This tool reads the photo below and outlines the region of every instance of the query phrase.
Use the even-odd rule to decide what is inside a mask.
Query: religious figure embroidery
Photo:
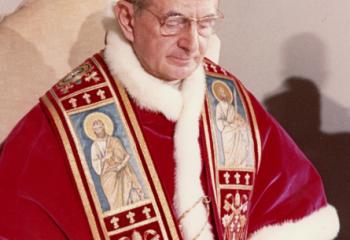
[[[249,129],[248,125],[245,120],[242,116],[237,110],[237,99],[235,90],[234,92],[234,97],[228,86],[224,83],[220,81],[215,81],[212,86],[214,95],[218,101],[218,104],[216,105],[215,114],[216,123],[217,127],[221,134],[222,143],[223,147],[225,162],[225,167],[244,167],[248,164],[249,146]],[[232,103],[234,100],[234,106]]]
[[[144,199],[144,193],[135,173],[129,163],[130,156],[119,138],[112,136],[113,128],[113,122],[108,116],[102,113],[92,113],[86,117],[84,124],[84,128],[90,128],[90,130],[84,130],[90,132],[90,138],[92,134],[91,128],[95,137],[91,149],[91,158],[93,170],[100,178],[102,188],[110,206],[110,211],[139,201]]]

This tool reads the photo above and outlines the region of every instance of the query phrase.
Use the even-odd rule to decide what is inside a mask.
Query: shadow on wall
[[[319,89],[327,79],[325,50],[322,41],[312,34],[306,33],[294,37],[288,40],[284,53],[285,66],[284,75],[289,76],[284,82],[282,92],[264,100],[265,105],[270,113],[279,121],[317,168],[323,179],[328,199],[329,202],[337,208],[341,224],[341,230],[337,240],[343,240],[350,239],[350,209],[348,206],[348,202],[350,194],[350,132],[336,133],[330,134],[321,131],[321,98],[322,104],[333,107],[326,113],[331,116],[338,114],[342,121],[350,121],[346,116],[346,110],[327,97],[321,95]]]

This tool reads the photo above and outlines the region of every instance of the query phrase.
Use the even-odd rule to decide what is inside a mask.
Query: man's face
[[[182,30],[179,34],[170,36],[163,36],[160,32],[160,23],[156,17],[146,10],[141,10],[141,13],[136,14],[134,21],[134,39],[132,43],[135,52],[139,60],[146,71],[155,76],[164,80],[172,80],[183,79],[191,75],[202,61],[206,51],[209,37],[204,37],[198,34],[196,24],[193,22]],[[198,19],[207,16],[216,14],[218,0],[150,0],[146,8],[159,16],[166,16],[181,15]]]

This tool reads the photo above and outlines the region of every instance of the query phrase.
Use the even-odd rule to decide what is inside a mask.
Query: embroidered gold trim
[[[62,123],[60,118],[56,110],[46,95],[42,97],[43,102],[49,111],[52,117],[60,135],[68,159],[71,170],[76,181],[75,182],[79,191],[83,205],[84,210],[88,220],[93,237],[95,240],[101,239],[95,221],[91,208],[89,207],[89,203],[88,198],[84,189],[84,188],[76,162],[75,158],[73,154],[72,149],[69,142],[68,137]]]
[[[262,150],[261,145],[261,138],[257,121],[254,109],[253,108],[250,98],[247,93],[245,88],[241,83],[237,81],[241,88],[244,95],[247,100],[249,111],[251,114],[253,124],[254,128],[255,135],[257,144],[258,158],[258,162],[257,171],[259,171],[261,162],[261,154]]]
[[[218,161],[219,163],[218,154],[217,143],[218,141],[216,135],[215,129],[215,125],[213,122],[213,117],[211,111],[211,105],[207,95],[206,101],[207,100],[208,111],[209,119],[209,123],[211,127],[211,133],[213,142],[214,160],[214,166],[216,170],[215,172],[215,176],[216,182],[214,186],[216,187],[217,199],[217,204],[219,208],[218,213],[219,211],[219,216],[221,216],[221,209],[220,205],[221,201],[221,197],[219,185],[219,170]]]
[[[70,119],[68,113],[64,110],[63,106],[58,97],[53,91],[52,94],[60,108],[63,113],[65,119],[68,126],[69,130],[72,134],[73,140],[77,149],[80,160],[81,165],[82,164],[83,168],[87,181],[89,190],[90,190],[93,201],[94,206],[95,205],[98,217],[98,220],[101,226],[105,238],[108,238],[108,232],[104,223],[103,218],[103,214],[101,211],[97,193],[89,170],[85,156],[80,146],[81,146],[80,140],[78,139],[76,135]],[[91,208],[90,203],[88,200],[85,204],[84,202],[84,208],[86,204],[88,206]],[[79,171],[77,177],[81,182],[81,177]],[[76,164],[75,161],[74,164]],[[85,189],[84,186],[83,189]]]
[[[82,90],[75,91],[72,93],[61,98],[59,99],[62,101],[66,100],[67,99],[72,98],[76,96],[85,92],[86,92],[96,89],[101,88],[107,86],[107,83],[105,82],[102,83],[97,85],[94,85],[86,88],[80,89]]]
[[[257,147],[253,145],[255,145],[254,139],[255,133],[252,128],[255,127],[252,123],[251,125],[249,119],[250,117],[251,109],[248,105],[247,101],[244,101],[245,97],[244,92],[241,91],[239,83],[235,78],[227,76],[223,76],[222,74],[213,74],[211,73],[206,75],[215,79],[213,80],[229,81],[231,80],[234,86],[233,91],[236,91],[237,95],[241,100],[243,109],[245,113],[245,118],[248,122],[249,128],[249,133],[251,144],[250,151],[252,155],[253,162],[253,166],[248,168],[246,167],[242,168],[221,166],[219,161],[218,142],[219,135],[218,137],[215,126],[215,114],[213,117],[212,109],[213,108],[208,95],[206,98],[208,108],[209,122],[211,129],[212,139],[214,143],[213,147],[214,149],[214,156],[216,169],[215,173],[216,181],[216,189],[218,197],[217,203],[218,205],[218,211],[221,221],[222,213],[223,209],[222,208],[221,200],[224,196],[223,190],[233,191],[238,190],[244,190],[249,191],[249,199],[251,199],[252,194],[253,186],[232,184],[232,185],[219,184],[219,179],[218,177],[219,171],[241,171],[252,172],[255,176],[256,168],[257,156],[256,151]]]
[[[170,209],[166,200],[164,193],[160,184],[160,180],[159,179],[152,161],[152,159],[147,147],[146,143],[139,125],[134,112],[133,112],[131,104],[129,99],[124,89],[119,82],[115,80],[118,90],[121,96],[132,125],[134,129],[135,133],[146,161],[148,169],[152,178],[162,206],[165,216],[166,220],[168,224],[172,239],[177,240],[179,239],[179,237],[176,230],[175,223],[170,212]]]
[[[141,201],[139,201],[131,205],[126,205],[128,206],[121,207],[116,210],[110,211],[108,211],[104,213],[104,217],[107,217],[115,215],[128,210],[130,209],[134,209],[139,207],[153,203],[152,200],[148,199],[147,200]]]
[[[206,70],[206,75],[209,76],[216,78],[227,79],[231,80],[235,80],[235,78],[228,75],[221,74],[219,73],[215,73],[207,71]]]
[[[120,103],[116,95],[115,91],[111,85],[112,84],[108,81],[107,81],[109,88],[113,90],[111,92],[115,103],[116,111],[120,113],[121,113],[120,116],[122,120],[123,124],[125,124],[125,129],[129,139],[131,140],[130,142],[138,162],[140,166],[143,166],[136,146],[136,142],[134,141],[139,141],[139,138],[135,139],[133,138],[124,115],[126,114],[129,115],[129,113],[124,114],[121,108]],[[155,201],[153,192],[149,184],[147,184],[147,189],[150,194],[150,198],[152,198],[154,209],[155,212],[157,216],[161,216],[161,214],[158,206],[156,202]],[[95,58],[92,58],[92,60],[104,77],[105,79],[109,79],[103,68]],[[167,235],[162,217],[160,218],[159,218],[159,223],[162,233],[162,234],[166,239]],[[118,87],[117,80],[116,82],[113,78],[111,81],[115,81],[118,89],[117,89],[120,94],[122,95],[121,90],[122,87]],[[143,169],[142,171],[140,171],[144,179],[148,179]],[[158,183],[159,181],[158,179],[154,180],[151,173],[151,176],[153,180],[153,182]],[[129,110],[133,113],[133,111],[131,107],[131,105]],[[144,149],[143,148],[140,143],[140,145],[142,150]],[[123,102],[125,106],[124,98]],[[126,93],[125,94],[127,97]],[[158,193],[159,195],[159,190]]]
[[[205,108],[202,113],[203,124],[205,133],[205,139],[207,148],[207,152],[209,163],[210,172],[212,184],[212,186],[216,186],[214,175],[215,176],[214,172],[215,172],[213,165],[212,152],[209,136],[209,130]],[[214,188],[214,197],[216,202],[218,201],[217,197],[217,193]]]
[[[137,223],[123,228],[118,229],[109,233],[108,235],[111,236],[124,232],[126,232],[133,229],[149,224],[155,222],[159,221],[160,220],[156,217],[155,217],[148,219],[144,221],[140,222]]]
[[[219,188],[222,189],[237,190],[252,190],[253,188],[252,186],[240,185],[219,185]]]
[[[93,103],[86,106],[79,107],[69,110],[66,111],[68,115],[80,113],[82,112],[96,108],[96,106],[102,106],[110,104],[115,102],[111,99],[107,99],[99,102]]]
[[[252,168],[236,167],[221,167],[217,170],[222,171],[231,171],[246,172],[255,173],[255,170]]]
[[[249,112],[252,114],[254,130],[256,131],[257,127],[258,126],[255,126],[256,121],[255,114],[252,107],[250,99],[247,95],[246,91],[243,85],[234,77],[217,73],[207,72],[206,71],[206,75],[216,78],[227,79],[231,80],[234,82],[235,88],[241,99],[243,99],[242,96],[243,91],[243,94],[247,100],[249,111],[248,110],[246,105],[242,102],[242,104],[246,113]],[[259,137],[258,151],[258,155],[260,154],[261,156],[261,149],[260,136],[258,133],[257,139],[257,141]],[[242,92],[237,88],[237,85],[241,86]],[[261,159],[260,155],[258,158],[258,162],[260,163],[260,157]],[[255,135],[257,134],[255,131]],[[250,126],[249,126],[250,128],[252,127]],[[254,115],[254,119],[253,117]],[[255,119],[255,123],[254,121]]]

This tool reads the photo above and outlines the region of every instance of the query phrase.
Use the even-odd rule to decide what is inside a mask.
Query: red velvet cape
[[[38,104],[20,121],[2,145],[0,159],[0,237],[11,239],[87,239],[92,238],[80,198],[62,148],[48,119],[47,114],[42,105]],[[249,95],[256,117],[262,145],[261,158],[261,165],[257,172],[251,205],[249,212],[249,220],[248,233],[252,233],[267,225],[280,224],[288,220],[299,220],[319,209],[327,204],[320,176],[308,160],[282,128],[261,106],[252,95]],[[174,191],[174,164],[173,153],[174,143],[173,136],[175,124],[167,119],[162,115],[141,109],[132,103],[150,151],[156,157],[153,159],[168,200],[173,199]],[[207,161],[202,124],[199,139],[203,161]],[[208,178],[203,170],[202,183],[205,191],[209,190],[207,186]],[[217,228],[212,230],[217,234]]]

